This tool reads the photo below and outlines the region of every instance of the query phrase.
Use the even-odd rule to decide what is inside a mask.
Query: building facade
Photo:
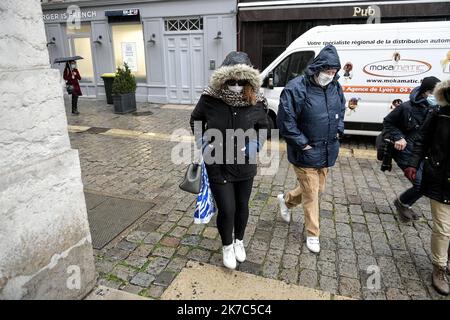
[[[191,104],[196,102],[207,83],[213,70],[219,66],[228,52],[236,49],[236,0],[123,0],[119,1],[107,0],[90,1],[50,1],[42,4],[50,61],[54,68],[64,69],[64,64],[54,64],[54,59],[59,57],[79,55],[85,59],[78,61],[78,68],[82,77],[81,86],[84,96],[106,99],[102,74],[113,72],[126,61],[137,80],[136,100],[143,102]]]
[[[248,53],[255,66],[262,69],[269,65],[292,41],[311,28],[320,25],[405,22],[422,21],[437,21],[450,19],[450,1],[428,0],[378,0],[374,1],[358,0],[329,0],[325,1],[315,0],[239,0],[238,9],[238,49]]]

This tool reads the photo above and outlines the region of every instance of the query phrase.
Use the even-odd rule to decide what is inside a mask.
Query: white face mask
[[[228,89],[233,92],[237,93],[241,93],[243,90],[243,86],[237,86],[239,85],[232,86],[228,85]]]
[[[71,68],[74,69],[76,68],[76,64],[71,64]]]
[[[324,72],[320,72],[317,79],[319,84],[322,86],[326,86],[327,85],[333,80],[334,76],[331,76]]]

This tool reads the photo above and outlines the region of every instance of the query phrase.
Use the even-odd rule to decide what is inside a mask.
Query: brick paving
[[[407,224],[399,222],[392,203],[393,199],[410,185],[399,169],[384,173],[379,170],[380,164],[371,157],[358,157],[342,154],[330,172],[325,191],[321,198],[321,253],[316,255],[309,252],[304,243],[304,218],[301,206],[295,209],[291,223],[287,224],[279,217],[276,195],[296,186],[295,174],[287,161],[285,152],[281,152],[279,170],[272,176],[256,175],[251,197],[249,221],[244,241],[247,251],[247,260],[237,268],[241,271],[359,299],[442,299],[430,286],[431,263],[430,258],[431,214],[428,199],[422,198],[414,208],[421,217],[419,221]],[[184,174],[185,166],[171,163],[171,151],[176,142],[115,136],[84,132],[70,134],[72,147],[79,150],[83,181],[86,191],[112,196],[156,203],[154,207],[104,248],[95,252],[99,284],[153,298],[158,299],[189,260],[221,266],[221,245],[214,218],[208,225],[195,225],[192,218],[196,196],[180,191],[178,185]],[[189,129],[190,108],[164,107],[159,105],[139,104],[138,111],[152,111],[151,116],[115,115],[111,107],[100,101],[84,99],[80,101],[80,117],[67,114],[69,125],[110,128],[170,134],[177,128]],[[345,140],[342,147],[352,149],[374,149],[372,137],[352,137]],[[368,284],[374,283],[373,270],[380,270],[380,288],[368,288]],[[69,100],[65,108],[69,111]]]

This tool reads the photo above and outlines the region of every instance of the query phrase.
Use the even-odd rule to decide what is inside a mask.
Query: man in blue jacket
[[[297,188],[285,194],[278,195],[281,215],[286,222],[290,221],[290,209],[302,203],[305,215],[306,243],[309,250],[315,253],[320,252],[319,233],[319,193],[324,191],[325,184],[328,168],[335,164],[339,150],[339,136],[343,134],[344,126],[345,100],[341,86],[337,81],[339,77],[338,72],[341,66],[335,46],[327,45],[320,52],[310,65],[305,69],[305,74],[290,81],[281,94],[277,118],[277,124],[281,135],[287,142],[288,161],[293,165],[299,184]]]

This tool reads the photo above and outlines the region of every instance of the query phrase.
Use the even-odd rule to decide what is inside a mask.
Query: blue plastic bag
[[[194,216],[194,224],[205,224],[209,223],[209,222],[216,212],[216,208],[213,196],[210,187],[206,167],[204,161],[202,161],[202,176],[200,193],[198,194],[197,199]]]

